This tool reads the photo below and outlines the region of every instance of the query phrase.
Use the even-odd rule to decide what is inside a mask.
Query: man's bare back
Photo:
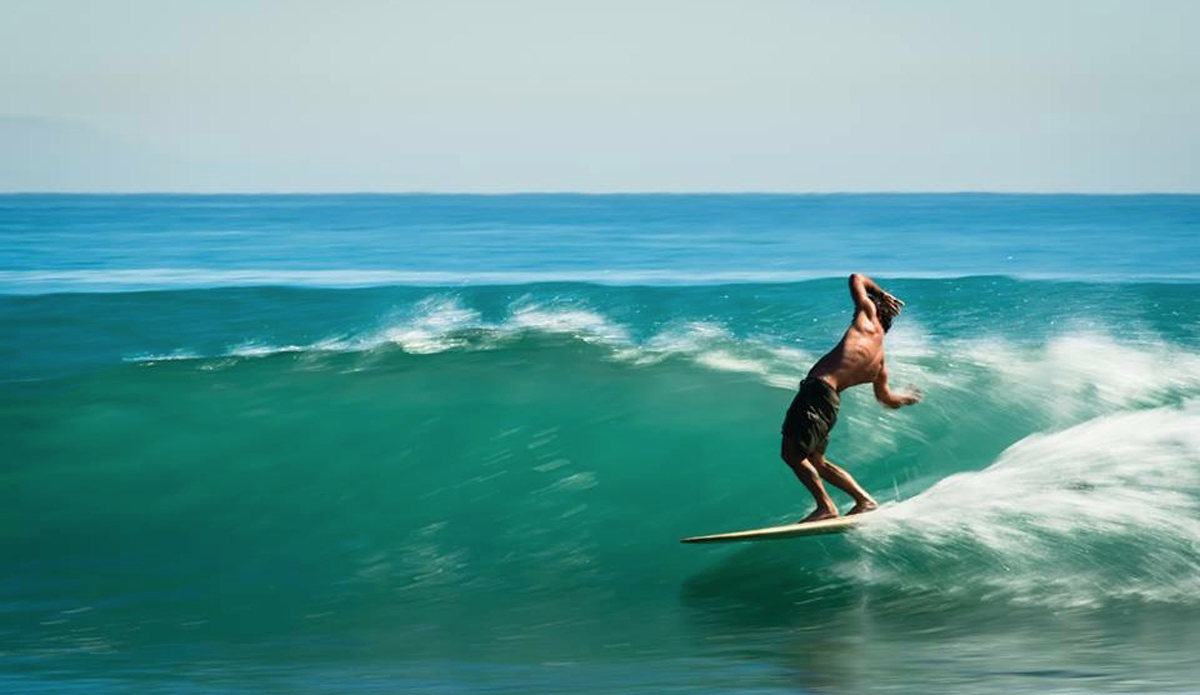
[[[883,330],[863,312],[856,312],[854,319],[839,343],[811,368],[808,375],[824,379],[840,392],[855,385],[874,382],[883,365]]]
[[[814,497],[818,508],[803,521],[812,521],[839,516],[839,512],[822,485],[822,478],[852,496],[856,503],[850,514],[859,513],[877,508],[877,503],[848,473],[824,457],[829,433],[836,421],[841,391],[865,383],[873,384],[876,398],[886,407],[895,408],[919,402],[919,394],[898,395],[890,392],[884,360],[883,337],[904,304],[864,275],[854,274],[849,278],[850,292],[855,306],[852,322],[839,344],[812,367],[788,410],[783,427],[782,457]]]

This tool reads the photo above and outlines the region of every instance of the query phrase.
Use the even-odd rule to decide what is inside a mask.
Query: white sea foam
[[[601,314],[581,308],[569,307],[544,307],[538,304],[523,304],[512,309],[509,319],[499,328],[506,331],[522,331],[527,330],[540,332],[571,335],[587,342],[594,342],[612,345],[626,345],[629,341],[629,334],[626,328],[608,319]]]
[[[168,353],[159,354],[153,353],[132,355],[124,359],[128,362],[137,362],[152,363],[164,361],[176,361],[198,359],[203,356],[199,353],[194,351],[181,349],[172,351]]]
[[[840,568],[854,577],[916,589],[961,593],[977,592],[998,594],[1015,601],[1079,607],[1125,597],[1153,601],[1193,600],[1200,592],[1200,410],[1200,403],[1186,405],[1105,415],[1060,432],[1029,436],[1008,449],[986,470],[951,475],[910,500],[884,508],[852,538],[864,553],[860,561]]]
[[[987,371],[1002,380],[1003,386],[994,390],[993,396],[1021,407],[1035,406],[1046,411],[1056,422],[1063,423],[1104,409],[1146,406],[1161,403],[1164,394],[1186,392],[1200,387],[1200,356],[1152,338],[1142,337],[1132,342],[1120,342],[1111,336],[1095,332],[1076,332],[1053,338],[1038,346],[1022,346],[993,338],[958,342],[949,346],[947,352],[952,363],[963,368]]]
[[[807,354],[793,348],[777,346],[769,337],[755,336],[740,338],[719,323],[712,321],[688,321],[670,327],[637,344],[619,348],[614,353],[617,358],[641,365],[656,364],[670,357],[684,357],[701,366],[718,371],[746,372],[760,375],[766,383],[782,388],[794,388],[799,378],[796,368],[808,360]]]
[[[767,366],[760,361],[737,356],[727,351],[721,350],[704,352],[696,356],[697,363],[715,370],[724,371],[745,372],[763,374],[767,373]]]
[[[694,355],[702,350],[705,343],[728,340],[730,334],[719,324],[702,321],[689,321],[662,331],[639,343],[621,347],[615,354],[617,358],[641,365],[655,364],[672,355]]]
[[[397,345],[407,352],[415,354],[429,354],[441,352],[463,346],[467,342],[459,333],[479,325],[479,312],[463,306],[456,298],[433,297],[419,302],[412,314],[404,320],[360,342],[360,347],[370,349],[384,343]]]
[[[304,346],[294,345],[287,345],[277,346],[255,341],[246,341],[228,349],[227,356],[246,357],[263,357],[276,354],[302,352],[308,349]]]

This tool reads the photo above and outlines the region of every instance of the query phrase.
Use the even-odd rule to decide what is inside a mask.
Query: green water
[[[1200,516],[1200,352],[1191,285],[1105,285],[980,279],[897,282],[912,310],[887,339],[893,381],[922,388],[922,405],[886,412],[865,393],[847,392],[829,453],[888,505],[862,533],[715,549],[679,545],[681,536],[765,525],[797,518],[812,504],[778,457],[778,427],[797,381],[845,318],[840,282],[682,288],[533,287],[290,291],[260,290],[0,297],[0,307],[40,348],[31,352],[13,332],[2,341],[10,362],[0,394],[0,436],[4,443],[0,516],[0,672],[12,692],[798,692],[1188,692],[1199,675]]]

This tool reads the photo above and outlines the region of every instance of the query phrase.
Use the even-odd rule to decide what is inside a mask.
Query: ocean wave
[[[739,335],[718,320],[669,320],[652,332],[638,331],[581,302],[543,302],[525,296],[512,302],[501,317],[490,321],[455,294],[438,293],[387,313],[375,326],[356,332],[330,335],[305,344],[276,344],[250,337],[209,355],[183,346],[164,353],[135,353],[125,358],[130,361],[147,362],[236,357],[254,358],[287,353],[352,353],[397,348],[409,354],[425,355],[457,350],[488,350],[501,348],[526,335],[559,336],[602,347],[615,360],[643,366],[681,357],[707,369],[758,374],[767,385],[792,389],[818,355],[793,345],[794,337],[761,333]],[[908,317],[887,335],[886,351],[893,384],[950,392],[976,392],[999,379],[992,396],[1015,407],[1038,406],[1062,423],[1103,409],[1152,406],[1200,388],[1200,355],[1147,333],[1122,339],[1096,329],[1072,330],[1034,342],[995,335],[937,340],[916,318]]]
[[[942,476],[987,463],[984,458],[961,459],[963,447],[945,442],[963,439],[989,443],[972,457],[992,455],[1011,442],[992,433],[1017,429],[1059,430],[1106,414],[1167,405],[1200,396],[1200,354],[1150,334],[1117,336],[1091,328],[1035,340],[999,336],[941,339],[915,317],[905,317],[887,336],[887,359],[895,391],[919,390],[925,397],[917,409],[895,412],[877,406],[870,388],[851,389],[843,394],[844,408],[839,416],[838,455],[851,464],[905,454],[916,446],[939,452],[938,457],[893,471],[895,498],[921,490]],[[776,390],[791,392],[819,355],[796,345],[793,336],[761,332],[740,335],[717,319],[670,319],[640,330],[580,300],[516,297],[501,312],[486,314],[452,293],[436,293],[409,305],[394,308],[371,326],[357,332],[332,334],[302,345],[245,339],[205,356],[184,347],[156,355],[138,354],[126,358],[147,365],[162,361],[198,360],[200,368],[226,368],[238,361],[296,354],[304,359],[306,368],[321,368],[323,356],[360,354],[369,359],[366,368],[395,350],[419,359],[437,354],[498,352],[509,354],[551,341],[576,341],[594,348],[593,358],[612,361],[638,371],[673,361],[704,372],[740,374]]]
[[[396,286],[436,287],[524,285],[542,283],[580,283],[621,286],[679,286],[741,284],[786,283],[845,277],[852,271],[845,269],[763,271],[754,269],[643,269],[456,271],[364,269],[276,269],[266,268],[220,269],[163,267],[127,269],[16,269],[0,270],[0,294],[36,294],[70,292],[115,292],[269,286],[325,288],[354,288]],[[987,277],[1007,277],[1020,280],[1042,281],[1190,283],[1200,281],[1200,273],[1132,273],[1118,274],[1074,273],[1005,273]],[[891,279],[944,280],[982,277],[976,274],[931,272],[908,269],[866,269],[871,276]]]
[[[382,319],[379,327],[348,335],[332,335],[304,345],[291,344],[275,345],[256,339],[247,339],[208,356],[194,350],[180,349],[165,353],[137,353],[124,358],[128,361],[146,363],[191,359],[230,358],[260,358],[280,354],[303,353],[356,353],[396,348],[413,355],[426,355],[456,350],[491,350],[509,344],[524,335],[560,336],[605,348],[612,359],[641,367],[679,356],[711,370],[755,373],[777,388],[792,388],[802,376],[801,369],[812,361],[812,355],[765,335],[740,338],[715,321],[679,321],[641,340],[633,338],[633,329],[583,306],[562,304],[556,306],[525,299],[513,303],[502,320],[489,322],[453,295],[436,295],[422,299],[407,310],[397,311]]]

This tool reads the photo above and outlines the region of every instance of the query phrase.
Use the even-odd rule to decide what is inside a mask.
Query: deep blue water
[[[262,273],[246,276],[246,271],[383,271],[404,279],[428,272],[435,285],[445,280],[605,279],[636,282],[790,279],[844,274],[856,270],[908,277],[1006,274],[1021,277],[1196,278],[1200,196],[913,195],[834,195],[555,195],[97,196],[41,195],[0,196],[0,229],[5,245],[0,261],[2,287],[9,291],[69,288],[123,271],[207,271],[186,282],[180,272],[144,281],[147,286],[277,281],[286,284],[378,284],[372,276]],[[39,284],[33,279],[54,271],[67,276]]]

